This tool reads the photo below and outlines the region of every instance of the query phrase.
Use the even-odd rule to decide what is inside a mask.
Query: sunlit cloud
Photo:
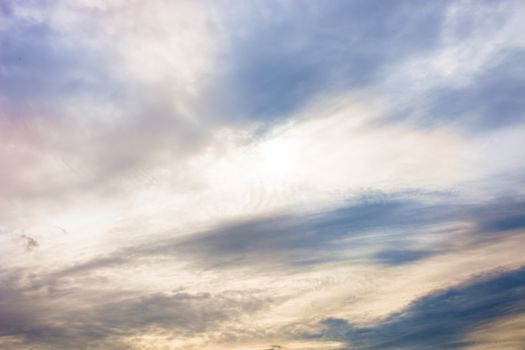
[[[8,349],[209,349],[309,350],[348,349],[522,349],[525,228],[525,135],[524,6],[519,2],[434,1],[423,4],[401,1],[380,4],[367,1],[147,1],[0,1],[0,256],[0,347]]]

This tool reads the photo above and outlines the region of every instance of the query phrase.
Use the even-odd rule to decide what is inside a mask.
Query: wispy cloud
[[[431,348],[522,349],[524,340],[517,330],[523,322],[522,287],[525,239],[525,119],[523,62],[525,7],[518,1],[476,2],[472,1],[398,2],[342,1],[130,1],[0,1],[0,256],[0,347],[8,349],[274,349],[318,350],[335,349]]]

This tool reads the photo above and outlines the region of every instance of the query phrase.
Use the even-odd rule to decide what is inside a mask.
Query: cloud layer
[[[522,63],[525,51],[525,7],[518,1],[434,1],[416,5],[408,1],[378,3],[367,1],[147,1],[0,1],[0,256],[0,347],[13,350],[110,349],[303,349],[490,349],[521,350],[525,344],[521,329],[524,321],[525,177],[525,73]]]

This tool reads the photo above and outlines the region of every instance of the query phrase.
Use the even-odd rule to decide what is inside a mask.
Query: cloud
[[[221,2],[113,0],[21,2],[0,0],[0,255],[5,256],[0,271],[0,348],[13,349],[224,349],[335,349],[352,344],[366,348],[407,348],[430,347],[429,341],[482,348],[515,331],[524,311],[520,307],[525,220],[523,102],[523,5],[518,1],[487,3],[466,1],[429,3],[416,7],[409,1],[376,4],[368,1],[296,2],[288,1]],[[492,339],[479,334],[490,328],[497,333]],[[323,319],[326,333],[315,333]]]
[[[0,289],[0,305],[3,311],[0,317],[0,339],[11,338],[18,339],[24,347],[35,346],[39,348],[67,349],[73,346],[80,348],[87,348],[100,346],[110,349],[120,349],[125,338],[142,334],[151,334],[157,344],[169,343],[170,338],[182,339],[195,337],[219,329],[224,325],[256,313],[264,309],[273,301],[269,298],[258,296],[256,292],[243,291],[239,292],[232,291],[224,293],[190,293],[179,291],[141,295],[131,295],[124,293],[98,293],[101,299],[91,300],[89,290],[82,292],[72,289],[64,293],[36,294],[15,286],[22,283],[22,276],[11,274],[8,278],[11,283],[10,289]],[[75,294],[76,304],[70,304],[67,297]],[[3,282],[7,281],[4,275]]]
[[[139,262],[143,259],[170,257],[183,257],[185,261],[207,268],[221,269],[229,267],[264,268],[275,266],[302,268],[342,260],[373,261],[375,253],[380,262],[388,262],[388,253],[382,250],[385,246],[406,245],[416,241],[425,234],[419,232],[432,233],[434,224],[443,224],[445,220],[452,222],[459,219],[456,212],[448,206],[427,204],[410,197],[371,197],[354,201],[344,206],[322,212],[266,216],[219,225],[207,231],[193,233],[187,237],[164,239],[158,242],[126,247],[81,263],[76,264],[51,274],[46,278],[47,283],[57,280],[102,269],[113,268]],[[421,254],[418,258],[424,258],[426,254]],[[41,286],[38,282],[35,287]]]
[[[525,344],[525,337],[522,332],[525,320],[525,315],[521,314],[500,318],[486,325],[479,327],[468,335],[467,338],[470,345],[465,349],[470,350],[487,350],[496,347],[503,350],[518,350],[523,348],[523,344]]]
[[[502,239],[507,235],[519,235],[523,226],[519,226],[523,202],[520,198],[497,197],[482,203],[471,203],[434,194],[420,194],[416,196],[409,194],[387,195],[372,194],[349,202],[342,206],[325,211],[296,214],[269,215],[223,224],[201,232],[196,232],[184,237],[163,239],[155,243],[148,243],[125,247],[49,274],[47,283],[68,277],[104,269],[111,269],[139,262],[144,259],[181,258],[186,262],[201,267],[220,270],[226,268],[266,269],[280,267],[300,270],[331,263],[350,261],[356,264],[380,263],[389,266],[408,264],[437,255],[482,244],[488,241]],[[457,236],[459,247],[446,242]]]
[[[467,285],[433,293],[418,300],[401,312],[390,316],[379,324],[367,327],[355,327],[342,319],[326,319],[322,323],[326,329],[316,336],[346,340],[351,348],[362,349],[459,349],[471,344],[465,337],[466,333],[482,325],[503,316],[522,314],[525,310],[523,303],[525,280],[525,268],[482,278]]]
[[[261,264],[287,264],[305,266],[342,259],[349,253],[348,259],[352,259],[352,253],[356,254],[354,258],[361,259],[360,251],[374,245],[381,246],[379,241],[388,242],[404,239],[407,232],[419,232],[448,214],[447,209],[425,205],[411,199],[397,199],[372,199],[354,202],[333,210],[313,214],[267,217],[219,227],[199,235],[195,235],[172,246],[164,245],[150,252],[156,254],[169,254],[170,250],[179,251],[190,258],[194,257],[206,265],[215,266],[229,265],[246,266]]]
[[[525,91],[525,72],[519,64],[523,59],[525,53],[524,49],[508,49],[502,52],[484,67],[484,71],[466,86],[456,87],[443,87],[430,92],[431,99],[430,114],[438,121],[448,120],[452,121],[459,120],[472,126],[469,130],[476,129],[485,130],[523,123],[525,119],[525,105],[520,97]]]
[[[225,81],[231,90],[229,97],[234,99],[235,113],[243,117],[267,120],[283,119],[303,106],[314,97],[342,89],[363,89],[381,79],[383,67],[402,59],[413,52],[425,52],[437,41],[446,3],[434,3],[415,8],[405,1],[378,5],[363,1],[336,1],[321,5],[311,1],[299,4],[288,1],[276,2],[256,2],[249,5],[233,7],[228,13],[228,20],[225,25],[232,33]]]
[[[430,292],[429,300],[436,306],[450,296],[434,292],[444,281],[440,274],[448,275],[452,286],[470,276],[470,270],[488,271],[514,256],[507,246],[519,247],[520,231],[477,232],[482,215],[472,214],[485,211],[494,213],[490,220],[512,211],[512,202],[505,198],[481,204],[446,204],[436,201],[436,195],[415,197],[407,196],[388,197],[383,195],[369,197],[340,208],[318,213],[261,218],[222,226],[199,234],[127,248],[50,273],[29,271],[4,276],[4,286],[11,287],[2,291],[2,304],[8,318],[2,320],[2,329],[6,337],[15,337],[31,344],[48,344],[52,348],[67,348],[74,344],[93,344],[108,348],[121,346],[131,335],[148,334],[161,344],[169,337],[170,330],[176,330],[177,339],[194,339],[224,329],[243,342],[242,329],[251,323],[241,323],[235,328],[231,324],[261,311],[260,320],[273,320],[275,316],[264,314],[269,309],[276,313],[293,314],[304,322],[315,315],[325,315],[336,306],[342,312],[348,308],[356,309],[359,317],[359,306],[374,314],[374,298],[386,295],[409,301],[409,295],[395,296],[411,281],[417,285],[414,296],[421,297]],[[217,290],[207,291],[174,291],[145,292],[141,267],[148,276],[156,268],[155,279],[160,279],[170,261],[184,261],[183,267],[169,267],[169,276],[194,285],[183,273],[198,274],[208,290],[212,284],[206,270],[217,274]],[[281,337],[286,345],[295,338],[286,332],[266,334],[256,324],[250,337],[258,341]],[[424,324],[426,302],[417,302],[408,309],[421,314],[414,324]],[[352,327],[359,341],[368,342],[369,329],[360,324]],[[340,268],[349,265],[358,270],[378,266],[368,274],[366,283],[359,279],[359,272]],[[393,330],[377,331],[379,338],[396,339],[393,332],[402,326],[391,326]],[[493,296],[495,303],[502,294],[483,285],[480,294]],[[297,307],[303,302],[311,304],[313,299],[317,303],[330,302],[331,307]],[[512,280],[503,279],[486,284],[514,288]],[[388,317],[388,323],[404,317],[405,310]],[[228,340],[204,336],[201,344]],[[74,300],[82,305],[81,313],[69,303]],[[282,276],[281,290],[276,285],[275,276]],[[473,228],[465,237],[461,230],[466,226]],[[390,286],[391,290],[374,286],[375,282]],[[305,278],[308,287],[302,286],[296,278]],[[237,277],[245,276],[246,282],[237,282]],[[317,340],[338,341],[327,336]],[[277,323],[277,327],[288,327],[289,323]],[[519,211],[521,201],[517,201],[514,210]],[[342,308],[340,297],[349,304]],[[355,281],[348,285],[343,276]],[[476,262],[480,259],[486,261],[486,266]],[[460,295],[472,295],[470,289]],[[397,248],[412,246],[412,250]],[[141,283],[133,284],[129,277]],[[315,283],[321,283],[322,288],[315,287]],[[231,270],[241,269],[238,275]],[[317,271],[312,277],[308,271]],[[358,304],[348,303],[349,298]],[[487,322],[495,317],[488,315]],[[458,314],[458,323],[463,314]]]
[[[185,91],[190,81],[204,82],[198,67],[190,74],[184,54],[176,63],[170,51],[183,40],[189,45],[200,32],[190,37],[176,38],[171,34],[179,32],[178,21],[162,14],[173,13],[176,19],[183,15],[183,10],[191,14],[199,13],[188,3],[165,10],[163,2],[148,6],[147,11],[114,3],[107,8],[75,2],[30,2],[24,3],[6,2],[0,29],[0,77],[0,123],[2,142],[0,146],[0,167],[10,170],[0,173],[0,191],[9,205],[2,204],[2,219],[15,226],[44,221],[51,217],[64,216],[69,209],[84,211],[95,201],[105,203],[114,208],[143,190],[157,186],[185,166],[186,159],[212,144],[211,130],[191,120],[189,102],[197,87]],[[163,36],[174,40],[172,47],[154,45],[147,47],[148,38],[138,38],[130,33],[134,16],[140,14],[147,23],[160,16],[166,24],[174,23],[174,28],[157,28]],[[166,65],[161,67],[159,58],[149,68],[161,70],[148,74],[143,63],[160,51]],[[173,74],[167,83],[162,72],[170,70]],[[195,57],[201,45],[186,54]],[[23,214],[17,208],[21,202],[25,202]],[[119,11],[127,14],[113,17]],[[142,50],[134,49],[138,44]]]
[[[448,4],[442,20],[439,38],[434,46],[426,52],[415,53],[399,64],[389,67],[383,81],[375,86],[390,104],[388,118],[411,121],[423,128],[431,128],[444,125],[452,125],[466,133],[491,133],[498,129],[522,123],[523,106],[519,97],[523,89],[523,79],[524,73],[519,64],[524,48],[521,24],[525,14],[520,3],[515,1],[500,2],[495,5],[462,1]]]
[[[108,104],[118,96],[122,86],[115,75],[110,62],[111,54],[107,45],[89,39],[85,32],[96,32],[96,30],[85,21],[74,21],[77,27],[67,29],[61,26],[61,19],[57,12],[58,7],[49,2],[20,4],[7,2],[3,5],[10,10],[0,15],[4,23],[0,28],[0,44],[2,48],[0,55],[0,102],[2,109],[0,117],[13,119],[28,118],[32,116],[39,116],[47,118],[55,118],[65,104],[75,103],[84,98],[92,102]]]
[[[26,251],[30,251],[33,249],[34,249],[39,246],[39,245],[38,241],[33,238],[24,234],[19,237],[25,242]]]
[[[376,256],[377,259],[384,264],[389,265],[399,265],[413,262],[427,257],[433,253],[431,251],[417,250],[387,249],[386,250],[379,252]]]
[[[426,236],[455,234],[453,229],[471,225],[469,232],[474,235],[484,233],[491,237],[501,232],[521,232],[522,199],[496,198],[480,204],[464,202],[457,198],[455,203],[450,197],[445,200],[436,199],[432,194],[413,196],[401,194],[397,196],[371,196],[355,200],[334,209],[314,213],[268,216],[220,226],[206,232],[194,234],[187,238],[136,249],[138,255],[176,255],[180,254],[207,266],[219,268],[223,266],[292,265],[305,267],[339,260],[376,261],[390,265],[408,263],[447,251],[449,247],[441,247],[433,241],[425,245]]]
[[[521,230],[525,229],[525,203],[521,197],[509,197],[508,198],[504,198],[488,208],[481,207],[472,211],[472,215],[477,218],[478,224],[478,231],[484,233],[502,233],[510,231]]]

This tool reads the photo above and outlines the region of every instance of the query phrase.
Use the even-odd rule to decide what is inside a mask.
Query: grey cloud
[[[278,350],[283,349],[283,347],[279,345],[273,345],[268,348],[264,350]]]
[[[242,223],[224,226],[178,243],[173,247],[159,248],[156,253],[167,253],[172,248],[188,254],[190,259],[194,256],[199,257],[205,265],[214,266],[286,265],[299,267],[344,259],[367,259],[366,254],[359,250],[374,245],[381,245],[403,240],[410,231],[414,233],[427,229],[429,224],[437,221],[444,216],[451,215],[447,207],[427,207],[411,199],[392,199],[359,201],[331,211],[314,214],[263,218]],[[344,256],[354,251],[355,257]]]
[[[525,229],[525,199],[518,197],[510,197],[510,196],[501,199],[489,207],[482,207],[472,210],[471,214],[473,218],[476,218],[478,232],[483,233],[504,233],[509,231]]]
[[[24,239],[26,251],[30,251],[38,247],[39,245],[38,241],[31,237],[24,234],[23,233],[20,237],[23,241]]]
[[[173,330],[180,335],[189,335],[207,331],[244,314],[255,313],[273,302],[250,293],[192,294],[183,292],[163,293],[140,296],[114,295],[83,310],[72,310],[70,306],[59,312],[61,303],[73,297],[80,301],[89,295],[90,299],[99,294],[101,301],[105,294],[90,290],[82,291],[74,287],[98,270],[107,268],[116,269],[132,264],[140,264],[143,259],[175,257],[205,268],[227,269],[233,267],[260,269],[277,273],[291,267],[297,269],[330,262],[362,259],[388,265],[410,264],[448,247],[427,246],[428,250],[410,248],[412,243],[432,230],[434,225],[471,223],[473,237],[497,237],[499,233],[513,233],[502,223],[523,212],[523,201],[518,198],[499,197],[485,203],[468,205],[454,202],[451,197],[432,203],[409,196],[372,196],[340,208],[316,214],[267,217],[222,226],[186,239],[174,239],[161,241],[155,244],[131,247],[48,274],[22,273],[5,277],[0,292],[0,300],[5,316],[0,321],[2,334],[18,337],[28,343],[52,344],[58,349],[71,347],[73,343],[89,344],[101,339],[109,344],[117,344],[113,338],[144,330]],[[317,337],[347,339],[365,349],[374,349],[372,338],[391,348],[396,344],[424,344],[424,337],[456,346],[460,335],[470,328],[463,324],[463,318],[476,317],[473,322],[477,325],[500,316],[521,294],[518,284],[522,282],[523,272],[506,275],[462,289],[435,294],[414,304],[409,312],[393,316],[384,325],[369,329],[356,328],[341,320],[326,320],[329,331]],[[451,323],[457,327],[457,333],[452,333],[438,325]],[[414,329],[414,337],[408,335],[399,337],[405,326]],[[470,303],[463,303],[463,310],[456,305],[455,294],[461,300],[473,299]],[[450,302],[452,308],[439,309]],[[357,256],[346,255],[354,250]]]
[[[192,121],[184,120],[172,101],[176,98],[160,90],[164,87],[146,87],[121,75],[121,60],[90,20],[89,13],[73,18],[75,26],[67,30],[55,22],[55,9],[63,5],[45,1],[41,2],[4,2],[5,11],[0,14],[0,47],[0,126],[5,129],[0,166],[11,170],[0,174],[2,197],[17,202],[23,200],[26,207],[33,208],[55,202],[65,207],[73,197],[99,198],[108,194],[123,194],[131,187],[156,185],[149,172],[166,166],[172,169],[174,164],[183,164],[186,156],[196,153],[210,143],[212,130]],[[19,173],[48,174],[30,181],[21,181]],[[11,205],[0,216],[16,216],[15,206]],[[20,16],[18,8],[34,12],[35,16]]]
[[[4,111],[9,113],[13,118],[22,118],[29,114],[45,115],[51,118],[66,100],[71,103],[76,96],[91,97],[97,102],[106,102],[117,97],[122,88],[110,70],[109,52],[104,52],[105,48],[90,47],[83,38],[71,36],[71,30],[65,31],[54,24],[52,16],[53,4],[46,1],[40,2],[14,3],[8,2],[3,4],[4,10],[0,17],[4,24],[0,30],[0,77],[0,101]],[[20,16],[12,8],[23,8],[27,6],[43,16]]]
[[[378,88],[391,103],[385,119],[404,122],[409,121],[421,127],[428,128],[441,127],[445,125],[460,128],[465,134],[474,133],[490,133],[497,129],[522,125],[524,121],[525,106],[521,97],[524,92],[525,71],[522,64],[525,52],[523,46],[515,36],[522,31],[520,25],[523,8],[519,1],[473,2],[452,3],[446,21],[443,25],[439,43],[430,53],[416,54],[399,67],[390,67],[393,79],[384,82],[388,87]],[[479,51],[479,57],[474,57]],[[451,61],[446,63],[443,59]]]
[[[316,213],[268,216],[226,224],[204,232],[195,233],[185,239],[167,239],[154,243],[125,248],[89,261],[80,263],[48,275],[40,282],[34,282],[34,288],[40,288],[47,283],[58,283],[62,278],[87,274],[98,269],[115,268],[132,263],[140,263],[141,259],[154,259],[164,257],[176,257],[203,268],[231,268],[240,267],[265,270],[269,268],[302,269],[333,262],[353,261],[353,263],[366,263],[375,262],[387,265],[408,264],[455,248],[444,245],[422,243],[427,235],[452,235],[455,227],[471,226],[472,244],[481,243],[489,239],[498,239],[498,234],[521,229],[524,213],[523,198],[496,197],[483,203],[462,203],[459,198],[447,197],[433,203],[408,195],[393,196],[373,196],[352,202],[333,210]]]
[[[48,349],[127,349],[117,338],[146,331],[175,333],[190,336],[217,329],[243,315],[255,314],[273,301],[248,293],[161,293],[137,296],[91,290],[87,280],[99,270],[124,268],[153,259],[181,259],[193,267],[218,270],[238,267],[278,274],[283,268],[301,271],[331,263],[377,263],[389,266],[408,265],[447,250],[447,246],[424,245],[419,239],[430,233],[443,234],[440,227],[469,224],[474,241],[514,234],[525,229],[525,200],[519,196],[498,198],[484,203],[464,203],[452,196],[430,201],[402,195],[361,199],[332,210],[315,213],[275,215],[234,222],[180,239],[171,239],[122,249],[55,271],[0,274],[0,338],[13,336],[23,342],[22,349],[41,346]],[[125,87],[115,73],[119,61],[104,47],[93,48],[73,40],[45,20],[13,19],[15,1],[0,1],[0,20],[10,22],[0,33],[0,107],[10,125],[2,135],[13,145],[0,165],[10,172],[0,172],[1,194],[10,208],[0,211],[0,217],[28,216],[53,202],[60,208],[68,207],[71,201],[110,199],[141,186],[149,171],[167,164],[172,168],[211,143],[214,124],[183,120],[171,97],[129,82]],[[393,64],[436,47],[447,2],[434,2],[415,7],[412,2],[333,1],[322,6],[313,1],[299,4],[286,1],[269,19],[255,9],[269,9],[261,2],[226,25],[236,29],[224,58],[231,62],[219,69],[217,84],[199,103],[204,116],[235,114],[269,122],[284,118],[314,98],[338,90],[352,91],[375,86]],[[349,341],[365,349],[394,349],[455,348],[465,344],[460,337],[473,327],[510,313],[523,312],[523,270],[424,297],[402,314],[397,314],[375,327],[356,327],[341,319],[325,320],[326,333],[309,336]],[[523,123],[525,107],[522,96],[524,91],[523,50],[502,51],[471,84],[460,88],[444,86],[429,91],[426,101],[414,101],[407,114],[424,114],[423,125],[456,121],[470,130],[488,130]],[[34,183],[19,181],[17,172],[32,173],[32,166],[50,155],[58,166]],[[69,115],[63,108],[78,99],[87,99],[91,107]],[[120,114],[106,120],[94,107],[116,108]],[[39,244],[33,237],[22,236],[28,251]],[[54,3],[33,1],[27,4],[44,9]],[[73,180],[61,181],[63,171],[74,172]],[[23,213],[10,211],[24,203]],[[462,27],[465,36],[473,29],[466,25]],[[210,97],[226,102],[208,104]]]
[[[108,294],[107,292],[90,290],[82,291],[71,290],[64,294],[47,294],[35,293],[20,287],[22,275],[11,274],[8,279],[4,275],[2,282],[10,282],[11,288],[0,288],[0,306],[2,310],[0,317],[0,337],[14,337],[22,342],[21,350],[32,346],[54,349],[92,349],[98,346],[108,349],[119,349],[119,338],[144,333],[157,333],[169,336],[190,337],[216,329],[235,319],[255,314],[272,304],[272,299],[261,297],[249,291],[237,292],[233,291],[212,294],[208,293],[190,293],[178,291],[137,296],[130,296],[125,293]],[[76,300],[76,304],[70,304],[70,300]]]
[[[442,87],[431,91],[427,94],[430,98],[430,116],[435,122],[450,121],[457,122],[466,126],[468,130],[488,131],[525,122],[525,103],[523,97],[525,93],[525,70],[522,63],[525,58],[525,51],[521,49],[508,49],[497,54],[490,63],[485,65],[483,72],[465,87]]]
[[[182,258],[191,263],[204,268],[248,267],[257,268],[275,266],[301,268],[324,263],[352,259],[370,261],[371,257],[367,251],[361,252],[360,249],[379,244],[396,246],[400,244],[409,244],[424,228],[431,229],[431,224],[445,220],[456,220],[459,209],[440,205],[426,205],[411,197],[372,197],[349,203],[345,206],[329,211],[299,215],[290,215],[286,214],[262,217],[225,224],[207,231],[193,234],[188,238],[180,239],[167,239],[154,243],[130,247],[48,274],[43,280],[34,279],[33,288],[40,288],[47,283],[53,284],[64,278],[89,273],[96,270],[117,267],[132,263],[140,263],[141,259],[168,257]],[[350,252],[356,254],[352,256],[344,255]]]
[[[59,293],[63,286],[87,278],[95,272],[107,269],[116,269],[161,258],[178,258],[195,267],[206,269],[249,268],[253,270],[286,269],[303,270],[315,265],[347,261],[358,263],[378,262],[392,264],[417,260],[438,252],[440,248],[432,247],[425,254],[413,255],[409,258],[400,256],[395,257],[390,253],[381,251],[402,248],[409,252],[411,243],[426,231],[433,231],[432,223],[452,220],[457,213],[458,209],[439,205],[424,205],[414,198],[401,196],[385,197],[370,196],[331,211],[303,214],[266,216],[222,225],[205,232],[195,233],[187,238],[164,239],[157,242],[124,248],[53,272],[31,275],[24,288],[28,292],[50,290]]]
[[[169,254],[176,251],[209,267],[275,265],[302,267],[337,261],[376,261],[383,264],[394,265],[414,262],[446,251],[452,248],[435,244],[426,245],[421,243],[427,235],[452,235],[455,228],[469,224],[472,228],[470,232],[474,238],[470,245],[488,238],[497,239],[497,234],[517,230],[517,234],[524,228],[525,200],[521,197],[497,197],[481,203],[464,203],[460,198],[448,197],[432,202],[412,196],[399,196],[370,198],[349,203],[345,206],[329,211],[314,214],[268,217],[221,227],[189,238],[183,241],[152,248],[146,254]]]
[[[386,265],[392,266],[395,265],[400,265],[414,262],[425,258],[431,256],[433,252],[430,250],[401,249],[387,249],[378,253],[375,257],[378,261]]]
[[[155,326],[168,329],[172,328],[192,334],[205,331],[223,321],[258,311],[265,306],[265,301],[256,299],[242,293],[229,293],[214,296],[209,293],[191,294],[180,292],[171,295],[159,294],[148,296],[132,302],[126,301],[104,306],[104,310],[99,313],[97,317],[110,324],[117,325],[126,331],[147,326]]]
[[[525,267],[514,271],[484,276],[465,285],[427,295],[411,304],[406,310],[390,316],[385,320],[373,326],[367,327],[354,326],[345,320],[332,318],[322,321],[324,330],[317,334],[306,335],[309,337],[347,341],[351,349],[460,349],[475,343],[464,338],[468,332],[501,317],[513,315],[525,314]]]
[[[23,293],[20,289],[24,282],[26,275],[21,271],[12,269],[8,271],[0,270],[0,308],[2,311],[0,314],[0,339],[4,337],[20,335],[26,329],[41,324],[42,320],[42,311],[49,310],[48,305],[44,302],[39,301],[32,297],[25,297]]]
[[[238,106],[237,113],[263,120],[268,120],[284,118],[316,95],[339,89],[362,89],[380,78],[384,67],[400,60],[414,52],[423,52],[433,46],[438,38],[447,2],[428,2],[415,7],[410,1],[380,2],[358,1],[333,1],[321,4],[313,1],[297,3],[288,1],[271,3],[265,2],[252,3],[231,16],[226,26],[233,29],[228,56],[231,63],[225,70],[221,84],[228,83],[233,92],[229,98],[234,99],[233,105]]]

